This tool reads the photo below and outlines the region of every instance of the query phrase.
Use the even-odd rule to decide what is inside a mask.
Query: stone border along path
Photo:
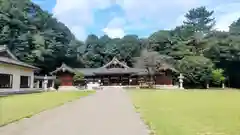
[[[64,105],[51,110],[46,111],[36,115],[28,119],[25,119],[15,123],[13,123],[3,127],[0,127],[0,134],[3,135],[147,135],[150,133],[147,127],[140,118],[136,112],[130,100],[124,90],[120,88],[106,88],[105,90],[99,91],[95,94],[83,98],[73,102],[67,103]]]

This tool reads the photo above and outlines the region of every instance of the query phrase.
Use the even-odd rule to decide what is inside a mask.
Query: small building
[[[32,89],[34,86],[34,71],[37,70],[38,70],[38,68],[20,61],[12,54],[6,46],[1,46],[0,49],[0,92],[6,92],[23,90]]]
[[[61,82],[61,86],[73,86],[73,77],[76,72],[78,72],[82,73],[84,77],[84,81],[80,84],[84,84],[94,82],[100,83],[103,86],[135,86],[140,85],[143,83],[149,82],[150,78],[147,69],[136,68],[132,68],[128,66],[123,62],[119,61],[115,56],[110,62],[103,66],[98,68],[74,68],[70,67],[63,63],[61,67],[58,68],[54,71],[51,73],[57,76]],[[173,82],[172,73],[176,71],[175,70],[174,68],[166,67],[162,67],[160,72],[156,73],[155,74],[153,80],[154,85],[162,86],[160,85],[168,86],[173,86]],[[77,85],[79,84],[74,84]]]

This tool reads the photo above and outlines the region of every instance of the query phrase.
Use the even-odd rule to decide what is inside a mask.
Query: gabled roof
[[[51,74],[55,74],[58,72],[66,72],[66,71],[74,74],[75,72],[79,72],[83,74],[85,76],[105,75],[116,74],[124,74],[141,75],[148,75],[148,73],[147,69],[143,68],[132,68],[128,67],[125,63],[121,62],[115,57],[114,56],[113,60],[102,67],[98,68],[72,68],[68,66],[64,63],[61,66],[51,73]],[[168,65],[161,65],[159,69],[159,70],[163,70],[163,71],[167,70],[171,70],[176,72],[176,70],[172,67]],[[123,67],[122,68],[120,67],[108,68],[111,64],[116,65],[118,64]],[[161,72],[157,73],[160,74],[161,74]]]
[[[136,70],[132,68],[108,68],[110,69],[105,68],[101,68],[101,69],[95,71],[94,74],[132,74],[136,72]]]
[[[115,57],[112,59],[113,60],[103,66],[102,68],[106,68],[111,65],[117,65],[118,64],[125,68],[129,68],[125,63],[121,62]]]
[[[25,67],[35,69],[40,69],[36,67],[20,61],[12,54],[8,48],[4,45],[5,46],[0,46],[0,53],[5,53],[9,56],[0,56],[0,62],[14,65]]]
[[[35,69],[40,69],[34,66],[29,65],[23,62],[14,60],[6,57],[0,57],[0,62],[14,65],[25,67]]]
[[[82,73],[83,75],[88,76],[100,75],[104,74],[108,75],[106,74],[136,74],[140,72],[144,72],[145,73],[147,72],[146,69],[132,68],[108,68],[110,69],[106,68],[76,68],[75,70]]]
[[[14,56],[11,52],[6,45],[2,45],[4,46],[0,46],[0,52],[6,52],[10,57],[11,58],[18,61],[17,57]]]
[[[133,73],[136,71],[131,69],[133,68],[128,67],[124,62],[120,62],[115,56],[110,62],[99,68],[84,68],[74,69],[77,71],[82,73],[86,76],[93,76],[97,74],[117,74],[121,73],[119,74],[128,73]],[[119,65],[123,68],[107,68],[112,65]]]
[[[51,74],[55,74],[59,72],[66,72],[66,71],[74,74],[76,70],[68,66],[64,63],[62,63],[61,67],[57,68],[55,71],[51,72]]]
[[[100,69],[98,68],[75,68],[76,71],[81,73],[85,75],[86,76],[94,76],[94,72],[98,71]]]

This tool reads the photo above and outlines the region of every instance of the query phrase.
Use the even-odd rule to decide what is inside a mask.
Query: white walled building
[[[0,49],[0,92],[9,91],[15,91],[32,89],[34,86],[34,71],[37,70],[38,70],[38,68],[22,62],[17,59],[9,50],[6,46],[1,46]]]

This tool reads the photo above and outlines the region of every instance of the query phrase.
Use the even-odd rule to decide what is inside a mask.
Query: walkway
[[[134,109],[124,90],[117,88],[107,89],[100,91],[95,94],[67,104],[54,109],[43,112],[28,119],[22,120],[18,122],[8,125],[4,127],[0,128],[0,134],[3,135],[148,135],[148,131],[147,129]]]

